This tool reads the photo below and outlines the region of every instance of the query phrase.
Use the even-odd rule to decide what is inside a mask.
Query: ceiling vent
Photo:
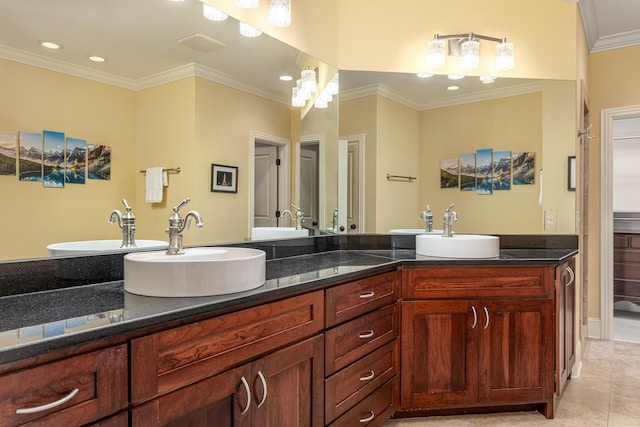
[[[222,48],[226,46],[224,43],[202,34],[194,34],[178,40],[179,44],[186,46],[199,52],[209,53]]]

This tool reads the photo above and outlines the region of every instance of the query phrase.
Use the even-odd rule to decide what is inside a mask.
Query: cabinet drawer
[[[472,267],[403,269],[402,281],[402,295],[404,299],[461,298],[474,298],[504,296],[553,296],[554,292],[555,269],[551,267],[492,267],[488,268]]]
[[[351,363],[394,339],[398,336],[398,326],[397,303],[375,311],[329,330],[325,332],[325,374],[329,375]]]
[[[324,292],[318,291],[307,294],[263,305],[161,332],[131,341],[131,395],[132,403],[140,402],[211,376],[224,370],[263,353],[317,333],[324,328]]]
[[[8,374],[0,378],[0,426],[16,426],[31,422],[38,424],[69,427],[83,425],[115,413],[127,406],[128,395],[127,382],[128,378],[127,349],[125,344],[115,347],[86,354]],[[57,401],[59,405],[51,405]]]
[[[396,271],[360,280],[331,288],[326,291],[326,325],[329,327],[339,324],[365,313],[392,303],[398,299],[399,295],[399,289],[400,273]]]
[[[629,235],[629,247],[632,248],[636,249],[640,249],[640,235],[634,235]]]
[[[624,249],[615,249],[614,252],[614,263],[640,263],[640,250]]]
[[[614,248],[628,248],[629,246],[629,236],[625,234],[614,234],[614,237],[613,242]]]
[[[330,427],[378,426],[382,425],[384,422],[394,414],[398,393],[397,378],[385,384],[330,425]]]
[[[329,423],[383,384],[391,379],[397,374],[399,359],[397,347],[398,340],[395,340],[373,352],[326,379],[325,384],[326,422]]]

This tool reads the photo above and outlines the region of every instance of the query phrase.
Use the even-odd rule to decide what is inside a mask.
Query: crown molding
[[[0,44],[0,58],[22,63],[110,85],[134,91],[138,91],[190,77],[196,76],[258,96],[288,105],[290,101],[288,97],[244,83],[231,76],[197,64],[191,63],[139,79],[128,79],[86,67],[70,64],[66,62],[12,48]]]
[[[396,93],[392,89],[385,85],[381,84],[376,84],[365,86],[340,93],[340,101],[355,99],[375,95],[383,96],[389,99],[419,111],[458,105],[524,94],[542,91],[542,83],[538,81],[509,87],[485,90],[478,93],[466,95],[453,95],[445,99],[441,99],[423,103],[417,103],[402,96]]]
[[[634,31],[599,37],[593,45],[590,50],[591,53],[638,45],[640,42],[640,30],[634,30]]]

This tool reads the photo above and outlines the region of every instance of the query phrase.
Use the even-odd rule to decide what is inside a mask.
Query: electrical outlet
[[[555,210],[547,210],[545,214],[545,230],[552,231],[556,230],[557,225],[557,211]]]

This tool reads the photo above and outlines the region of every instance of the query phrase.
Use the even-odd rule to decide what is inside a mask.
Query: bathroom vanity
[[[51,425],[132,426],[206,425],[213,418],[219,426],[329,426],[381,425],[387,418],[482,410],[536,409],[552,419],[555,399],[561,392],[573,364],[575,284],[572,265],[577,249],[576,236],[502,236],[498,259],[468,260],[417,257],[408,236],[362,235],[314,237],[290,241],[244,243],[267,252],[267,281],[262,287],[238,294],[198,298],[161,298],[137,296],[124,292],[121,278],[115,277],[123,255],[107,255],[109,280],[95,279],[89,284],[81,280],[64,288],[54,277],[40,278],[44,287],[61,289],[25,293],[23,282],[33,286],[35,270],[49,263],[53,275],[53,259],[0,264],[0,278],[13,292],[0,297],[0,307],[7,321],[0,339],[0,426],[17,426],[31,422]],[[44,325],[82,317],[103,316],[104,323],[73,329],[64,334],[20,339],[37,321]],[[94,257],[75,258],[78,269]]]

